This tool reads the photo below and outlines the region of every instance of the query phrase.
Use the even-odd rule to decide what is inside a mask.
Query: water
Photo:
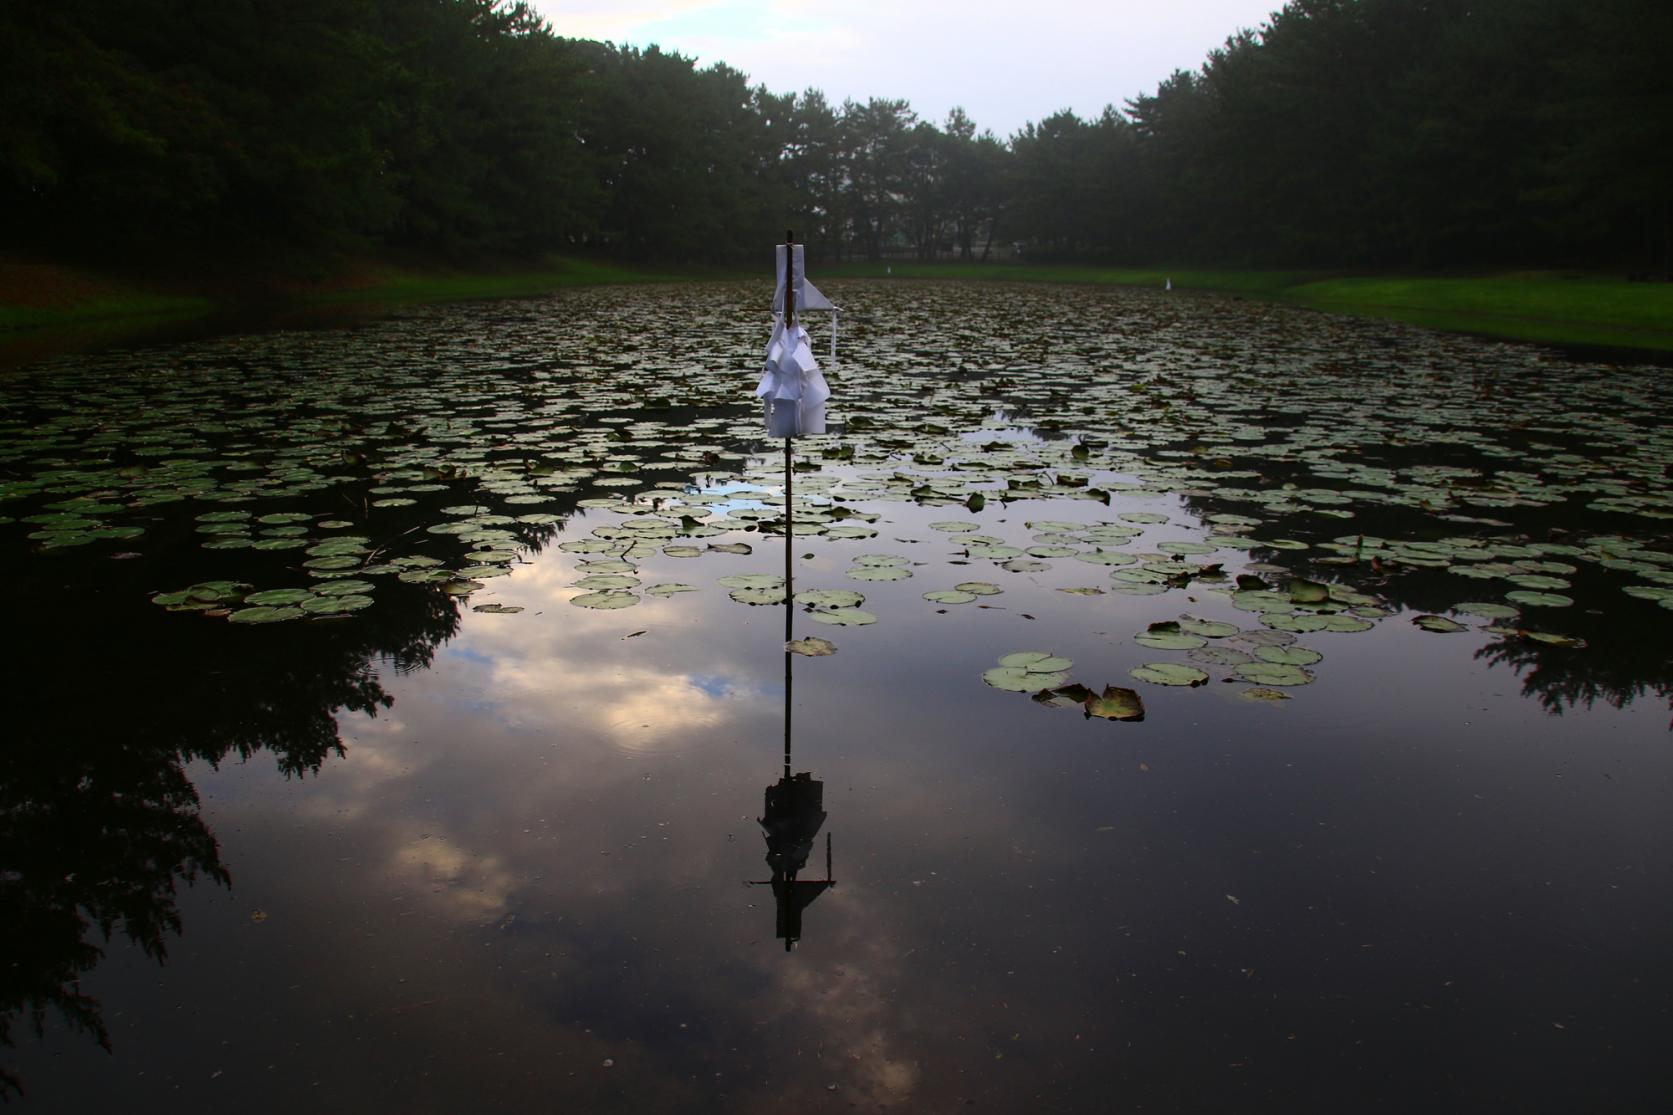
[[[753,286],[581,291],[541,301],[434,308],[340,329],[240,336],[46,362],[7,373],[3,514],[19,719],[0,772],[9,1071],[26,1091],[20,1110],[781,1109],[1189,1110],[1205,1107],[1647,1109],[1661,1092],[1669,997],[1668,662],[1667,373],[1224,300],[1075,289],[831,284],[845,309],[832,415],[848,432],[797,444],[793,590],[851,590],[874,622],[832,625],[794,604],[790,633],[830,640],[834,655],[785,658],[782,444],[760,441],[750,399],[766,292]],[[794,770],[824,783],[796,887],[769,886],[763,793],[783,775],[788,664]],[[1041,677],[1061,708],[983,682],[1005,656],[1030,650],[1069,660]],[[1088,718],[1074,685],[1132,689],[1143,720]],[[1206,684],[1165,687],[1130,674],[1148,662],[1200,669]],[[1239,680],[1262,650],[1303,664]],[[957,604],[923,598],[959,584],[987,585]],[[1422,630],[1418,615],[1449,616],[1462,631]]]

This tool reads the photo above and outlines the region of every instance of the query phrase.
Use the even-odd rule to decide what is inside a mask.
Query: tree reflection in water
[[[172,936],[182,932],[177,887],[206,879],[227,887],[232,883],[185,767],[195,759],[212,763],[269,750],[286,778],[316,773],[330,757],[343,754],[335,716],[340,709],[370,715],[393,704],[374,667],[381,658],[401,669],[423,668],[460,624],[456,601],[429,586],[390,584],[376,606],[349,621],[283,625],[260,632],[164,613],[138,593],[113,587],[65,604],[43,582],[18,594],[13,643],[29,650],[13,667],[20,723],[0,753],[0,924],[6,925],[7,955],[0,971],[0,1043],[13,1044],[13,1026],[24,1020],[40,1034],[53,1014],[109,1049],[99,1003],[78,986],[118,934],[162,963]],[[126,647],[104,646],[89,632],[131,631]],[[20,1080],[0,1068],[0,1096],[23,1090]],[[62,669],[67,661],[86,664],[78,672]]]

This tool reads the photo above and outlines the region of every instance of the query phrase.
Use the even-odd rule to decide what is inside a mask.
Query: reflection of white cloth
[[[812,354],[806,331],[797,323],[787,329],[780,314],[776,319],[767,349],[762,378],[755,394],[764,402],[764,419],[769,437],[791,437],[825,433],[825,404],[830,395],[830,390]]]

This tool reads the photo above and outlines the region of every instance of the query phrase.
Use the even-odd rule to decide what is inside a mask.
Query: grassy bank
[[[1170,279],[1178,291],[1209,290],[1298,305],[1324,311],[1406,321],[1427,327],[1566,345],[1596,345],[1673,352],[1673,284],[1628,282],[1604,276],[1575,276],[1549,272],[1445,276],[1351,276],[1299,270],[1116,268],[1068,265],[920,263],[903,262],[818,265],[816,277],[970,280],[1161,287]],[[0,334],[90,333],[203,316],[214,311],[249,306],[327,307],[533,296],[566,287],[606,284],[689,281],[741,275],[740,271],[649,270],[594,260],[552,257],[539,264],[468,268],[382,262],[346,265],[319,276],[222,286],[211,280],[119,278],[86,270],[0,259]]]
[[[0,259],[0,335],[107,331],[189,320],[220,311],[384,304],[530,296],[569,286],[689,280],[705,275],[654,272],[590,260],[551,258],[537,265],[467,268],[381,262],[348,264],[313,277],[230,275],[121,275],[89,268]]]
[[[1673,284],[1629,282],[1605,277],[1534,273],[1462,278],[1338,278],[1299,284],[1283,292],[1284,299],[1323,310],[1395,319],[1429,327],[1569,345],[1600,345],[1673,351]]]
[[[1095,284],[1161,288],[1170,278],[1176,290],[1210,290],[1278,301],[1330,312],[1404,321],[1425,327],[1565,345],[1605,346],[1673,352],[1673,284],[1629,282],[1611,277],[1550,272],[1521,272],[1470,276],[1346,277],[1313,270],[1142,269],[1052,265],[890,262],[844,264],[820,269],[821,276],[947,279]]]
[[[194,292],[131,281],[80,268],[0,258],[0,332],[17,332],[56,328],[85,327],[117,320],[166,320],[186,318],[208,313],[212,306],[212,299]]]

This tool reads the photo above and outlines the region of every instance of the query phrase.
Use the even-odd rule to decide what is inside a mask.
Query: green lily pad
[[[1243,699],[1256,702],[1271,703],[1292,699],[1290,695],[1279,690],[1265,687],[1254,687],[1239,691],[1238,696]]]
[[[1411,622],[1416,626],[1424,630],[1437,633],[1453,633],[1468,630],[1466,626],[1444,616],[1430,614],[1416,616]]]
[[[873,624],[877,621],[877,615],[855,608],[835,608],[833,609],[817,609],[807,613],[810,619],[823,623],[839,626],[857,626]]]
[[[833,608],[856,607],[865,602],[865,597],[858,592],[844,589],[816,589],[802,591],[795,594],[793,599],[796,603],[811,607]]]
[[[1303,604],[1326,603],[1329,599],[1329,586],[1323,583],[1297,577],[1290,580],[1289,587],[1289,599],[1291,603]]]
[[[568,602],[577,607],[599,610],[614,610],[633,606],[639,603],[639,597],[631,592],[609,590],[578,595]]]
[[[301,608],[293,607],[258,606],[234,611],[227,617],[229,622],[243,624],[261,624],[279,622],[305,617],[306,613]]]
[[[1135,641],[1142,645],[1153,649],[1172,650],[1187,650],[1206,646],[1206,638],[1177,631],[1153,631],[1140,632],[1134,636]]]
[[[1315,680],[1314,675],[1297,665],[1264,661],[1255,661],[1237,666],[1232,672],[1233,676],[1260,686],[1296,686],[1308,684]]]
[[[1258,646],[1254,652],[1255,657],[1268,663],[1298,666],[1312,665],[1322,660],[1323,656],[1320,652],[1304,647],[1293,645],[1289,646]]]
[[[717,583],[724,587],[735,589],[753,589],[774,588],[782,590],[784,585],[784,577],[772,574],[735,574],[718,578]]]
[[[473,612],[489,614],[512,614],[524,611],[523,606],[494,603],[473,605]]]
[[[1101,549],[1096,549],[1092,551],[1076,553],[1076,559],[1085,562],[1110,566],[1119,566],[1130,565],[1138,563],[1139,559],[1136,555],[1119,551],[1113,551]]]
[[[782,586],[762,588],[743,588],[731,590],[728,595],[734,601],[748,605],[755,606],[782,604],[785,600],[785,592]]]
[[[313,557],[301,563],[305,568],[319,570],[341,570],[354,568],[362,564],[362,559],[356,556],[344,554]]]
[[[1129,670],[1130,675],[1140,680],[1167,686],[1182,686],[1195,687],[1206,683],[1210,676],[1203,670],[1193,667],[1172,663],[1147,663]]]
[[[1066,675],[1030,673],[1027,669],[1000,666],[988,669],[982,674],[983,682],[994,688],[1015,692],[1032,692],[1041,689],[1052,688],[1066,680]]]
[[[1205,665],[1224,666],[1232,666],[1251,661],[1251,655],[1235,648],[1222,646],[1206,646],[1190,651],[1187,656],[1191,660]]]
[[[998,660],[1001,667],[1028,670],[1038,673],[1054,673],[1067,670],[1073,666],[1072,660],[1046,652],[1034,651],[1009,653]]]
[[[1329,616],[1311,614],[1305,615],[1296,615],[1265,613],[1261,619],[1262,624],[1276,630],[1299,633],[1317,632],[1327,630]]]
[[[1478,616],[1483,618],[1494,619],[1512,618],[1519,614],[1519,610],[1507,605],[1488,602],[1475,602],[1471,601],[1453,605],[1451,610],[1457,613]]]
[[[858,566],[844,571],[847,577],[865,582],[884,582],[908,579],[913,575],[911,570],[903,566]]]
[[[936,603],[953,605],[973,602],[976,598],[975,594],[953,590],[938,590],[924,593],[923,597],[928,601]]]
[[[328,615],[345,614],[361,610],[371,606],[374,598],[366,595],[350,594],[335,596],[316,596],[301,602],[300,607],[306,612],[316,615]]]
[[[1505,594],[1506,599],[1530,607],[1563,607],[1572,605],[1575,601],[1566,595],[1528,590],[1514,590]]]
[[[296,605],[313,598],[316,594],[310,590],[289,588],[266,590],[250,594],[246,597],[244,602],[251,605],[274,606]]]
[[[643,587],[642,592],[647,595],[667,597],[680,593],[699,591],[693,586],[676,582],[664,582]]]
[[[1201,619],[1190,616],[1185,616],[1180,619],[1178,626],[1182,631],[1214,639],[1236,636],[1241,630],[1236,625],[1224,622]]]
[[[572,587],[593,591],[629,589],[636,587],[639,583],[639,578],[623,574],[590,574],[575,582]]]

